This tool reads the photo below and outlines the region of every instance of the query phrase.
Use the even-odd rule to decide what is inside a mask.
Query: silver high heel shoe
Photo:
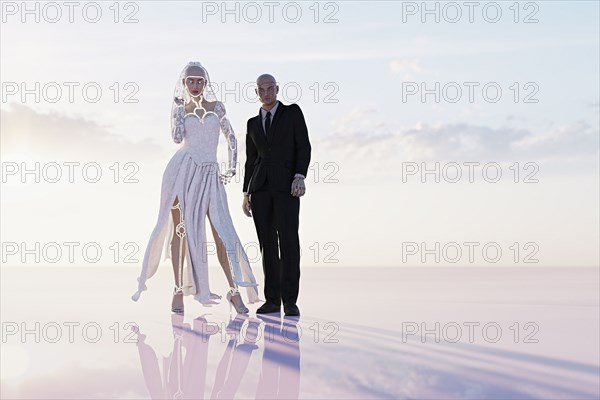
[[[231,311],[232,305],[234,309],[235,307],[236,312],[240,314],[245,314],[249,313],[249,309],[242,303],[239,307],[232,301],[232,297],[235,296],[240,296],[240,300],[241,302],[241,297],[240,293],[238,289],[231,287],[226,296],[227,299],[230,305],[230,313]]]

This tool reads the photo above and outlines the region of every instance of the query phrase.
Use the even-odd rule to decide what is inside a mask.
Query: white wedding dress
[[[227,118],[223,103],[217,101],[213,112],[198,108],[194,112],[186,114],[183,105],[176,107],[173,112],[175,124],[172,135],[175,142],[183,144],[170,160],[163,175],[158,220],[149,240],[143,261],[142,270],[138,280],[138,291],[131,297],[135,302],[146,288],[145,282],[156,273],[163,249],[166,253],[166,258],[170,258],[170,241],[173,234],[173,223],[170,210],[178,197],[185,225],[185,238],[187,242],[187,248],[183,270],[183,294],[194,295],[195,299],[205,304],[213,303],[212,299],[220,297],[210,292],[209,283],[206,226],[208,216],[225,247],[235,285],[246,287],[249,303],[260,302],[256,281],[246,254],[236,232],[229,212],[226,193],[220,175],[217,157],[217,147],[221,130],[227,139],[229,150],[229,172],[234,171],[237,157],[237,147],[234,133]]]

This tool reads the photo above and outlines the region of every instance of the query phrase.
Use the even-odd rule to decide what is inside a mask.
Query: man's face
[[[256,92],[261,102],[265,106],[269,106],[273,105],[276,101],[279,88],[278,87],[274,80],[268,79],[270,80],[259,80],[257,83],[257,87]]]

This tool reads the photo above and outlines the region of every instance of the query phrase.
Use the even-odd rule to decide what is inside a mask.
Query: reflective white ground
[[[303,269],[299,305],[302,317],[292,319],[277,315],[257,316],[254,312],[259,304],[248,305],[252,312],[247,316],[231,314],[225,299],[213,307],[204,307],[187,296],[185,316],[175,316],[169,311],[173,279],[166,265],[148,283],[148,289],[136,304],[129,299],[136,287],[137,268],[62,268],[50,267],[1,268],[2,365],[0,370],[2,399],[60,398],[249,399],[303,399],[320,398],[343,399],[540,399],[593,399],[599,397],[599,269],[569,268],[345,268],[341,266]],[[211,271],[211,287],[223,295],[226,290],[220,271],[214,267]]]

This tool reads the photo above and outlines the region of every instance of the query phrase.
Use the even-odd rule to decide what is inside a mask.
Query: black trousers
[[[251,194],[250,199],[255,227],[257,231],[262,257],[263,270],[265,278],[264,294],[266,301],[277,305],[284,304],[296,304],[299,290],[300,268],[300,248],[298,231],[299,227],[299,214],[300,198],[292,196],[289,192],[271,191],[268,186]]]

